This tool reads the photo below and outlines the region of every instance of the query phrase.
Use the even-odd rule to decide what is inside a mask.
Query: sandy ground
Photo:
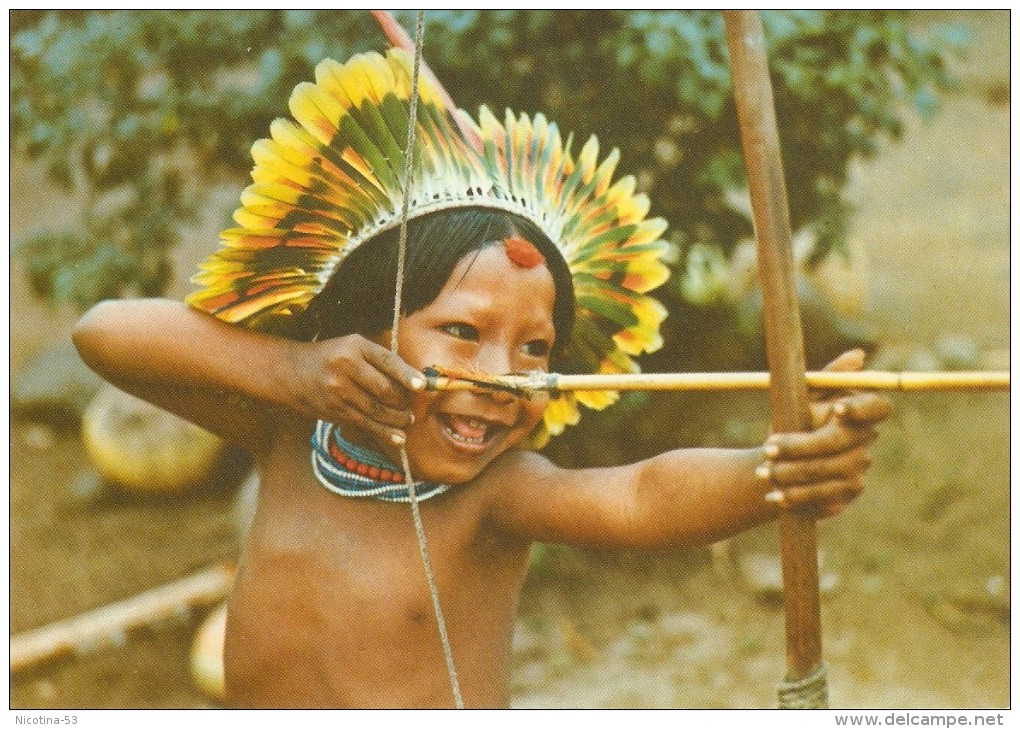
[[[833,706],[866,708],[1009,707],[1010,703],[1009,402],[1006,394],[895,397],[896,414],[883,430],[865,497],[845,514],[820,526],[826,594],[823,600],[824,643]],[[748,585],[740,566],[775,551],[775,533],[770,527],[743,536],[709,553],[601,554],[553,548],[528,580],[515,645],[513,704],[519,707],[771,707],[783,668],[782,604]],[[868,291],[862,317],[879,331],[887,352],[933,352],[950,337],[964,337],[978,346],[982,366],[1009,366],[1009,120],[1008,13],[962,13],[979,34],[975,54],[962,70],[966,91],[948,102],[933,124],[911,123],[904,139],[856,170],[851,190],[859,210],[853,234],[866,252]],[[29,423],[13,423],[11,431],[10,629],[13,634],[111,602],[174,579],[236,554],[232,488],[208,488],[187,497],[157,500],[81,491],[81,477],[90,470],[77,435]],[[203,614],[191,613],[123,637],[119,645],[60,660],[11,676],[11,707],[209,707],[188,676],[187,649]],[[16,265],[11,278],[11,372],[17,372],[41,347],[66,337],[74,314],[49,310],[32,300]],[[47,220],[60,201],[32,168],[16,164],[12,171],[11,226],[13,233]],[[226,190],[213,197],[208,221],[179,253],[181,275],[172,293],[179,296],[195,260],[209,248],[238,191]],[[728,399],[720,405],[747,413],[741,433],[761,426],[765,406],[760,398]],[[705,441],[727,441],[729,431],[705,434]]]

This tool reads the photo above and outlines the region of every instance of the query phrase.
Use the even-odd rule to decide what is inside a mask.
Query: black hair
[[[553,278],[555,291],[553,322],[555,333],[553,357],[560,356],[574,325],[575,301],[571,274],[562,255],[550,239],[532,222],[514,214],[492,209],[471,207],[436,212],[408,221],[402,301],[402,315],[412,314],[433,302],[447,282],[458,263],[473,251],[479,251],[487,245],[514,236],[520,236],[532,243],[545,258],[545,263]],[[356,333],[366,336],[374,336],[392,326],[399,241],[399,227],[382,233],[361,245],[342,262],[327,284],[298,318],[304,338],[326,339]]]

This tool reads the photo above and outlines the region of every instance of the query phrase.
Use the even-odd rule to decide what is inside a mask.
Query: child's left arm
[[[501,488],[493,508],[493,521],[499,528],[521,538],[578,545],[633,548],[685,547],[709,544],[777,517],[782,509],[806,509],[820,517],[836,514],[861,493],[863,476],[870,462],[866,447],[876,438],[876,426],[890,413],[888,399],[871,393],[856,393],[817,403],[813,408],[816,429],[806,433],[772,434],[762,447],[743,450],[715,449],[688,449],[669,452],[635,464],[613,468],[570,470],[560,468],[534,453],[515,453],[498,465],[492,476],[510,488]],[[858,369],[862,355],[850,353],[829,366],[835,369]]]

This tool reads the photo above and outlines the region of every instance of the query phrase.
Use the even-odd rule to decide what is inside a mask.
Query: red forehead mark
[[[532,243],[523,238],[516,236],[512,236],[502,241],[506,254],[510,261],[519,267],[528,269],[533,268],[545,262],[544,257]]]

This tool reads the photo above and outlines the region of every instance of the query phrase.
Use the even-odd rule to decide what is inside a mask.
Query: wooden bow
[[[771,85],[768,72],[761,21],[756,11],[723,11],[731,60],[737,110],[747,171],[758,250],[759,274],[763,293],[767,359],[770,373],[770,404],[774,432],[804,431],[811,425],[800,319],[794,284],[794,266],[787,201]],[[780,537],[786,611],[787,677],[780,689],[780,704],[784,705],[784,692],[797,691],[808,683],[816,689],[808,705],[826,705],[822,660],[817,560],[817,539],[814,519],[806,513],[787,511],[780,518]],[[413,45],[405,32],[384,10],[372,12],[393,45],[412,51]],[[452,99],[444,97],[449,110],[457,116]],[[422,70],[442,89],[426,64]],[[799,705],[796,697],[786,705]]]
[[[771,378],[769,394],[773,432],[807,431],[811,422],[806,382],[802,331],[794,281],[794,265],[787,200],[774,105],[761,21],[757,11],[723,11],[732,70],[736,106],[750,193],[758,255],[759,277],[762,288],[767,360]],[[784,705],[784,691],[813,679],[818,691],[808,705],[827,706],[821,650],[816,524],[810,514],[785,510],[779,520],[786,621],[786,684],[780,686],[780,705]],[[802,705],[795,699],[787,705]]]

